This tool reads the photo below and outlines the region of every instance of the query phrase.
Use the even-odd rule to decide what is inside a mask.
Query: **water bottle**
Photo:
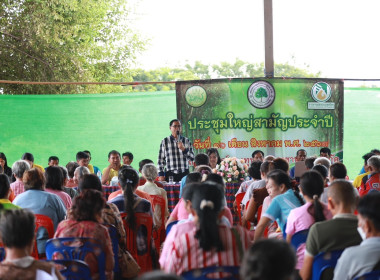
[[[100,180],[102,179],[102,175],[100,171],[101,170],[98,170],[97,175]]]

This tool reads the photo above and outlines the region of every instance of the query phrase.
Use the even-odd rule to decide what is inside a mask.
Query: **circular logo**
[[[193,107],[199,107],[203,105],[206,102],[207,98],[207,94],[205,90],[205,89],[200,86],[193,86],[189,88],[188,88],[185,94],[185,99],[188,104]]]
[[[248,99],[251,105],[257,108],[261,109],[269,107],[274,102],[275,96],[275,90],[273,86],[269,83],[265,81],[260,81],[253,83],[249,88],[247,94]]]
[[[323,82],[319,82],[314,84],[311,90],[311,95],[313,99],[317,102],[324,102],[328,101],[331,97],[331,88],[327,83]]]

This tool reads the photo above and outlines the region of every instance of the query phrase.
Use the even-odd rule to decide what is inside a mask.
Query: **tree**
[[[0,66],[2,80],[50,81],[118,81],[122,79],[129,79],[128,70],[132,65],[138,52],[143,50],[145,42],[134,33],[127,25],[129,10],[123,0],[100,0],[96,1],[58,0],[11,0],[2,2],[0,9]],[[1,86],[6,94],[32,94],[53,93],[99,92],[99,88],[91,86],[80,87],[74,86],[21,86],[5,84]]]
[[[258,63],[254,64],[243,61],[237,58],[234,63],[222,62],[219,64],[211,65],[207,65],[197,60],[193,65],[187,64],[182,68],[175,68],[173,69],[166,67],[148,71],[141,69],[136,69],[132,75],[133,81],[140,82],[166,81],[189,80],[207,79],[216,78],[241,78],[264,77],[264,63]],[[286,63],[284,64],[275,64],[275,76],[280,77],[320,77],[320,72],[315,74],[310,72],[306,69],[302,69]],[[174,83],[172,84],[152,84],[135,86],[133,91],[150,91],[171,90],[175,89]],[[263,93],[259,93],[263,95],[257,98],[261,98],[266,97]]]

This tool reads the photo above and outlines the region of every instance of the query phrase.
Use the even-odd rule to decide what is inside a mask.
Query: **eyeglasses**
[[[172,125],[172,127],[177,128],[181,128],[181,125]]]

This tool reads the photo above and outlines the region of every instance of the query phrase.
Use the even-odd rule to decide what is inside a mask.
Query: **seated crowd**
[[[0,264],[0,278],[19,279],[21,274],[26,279],[36,279],[45,272],[51,279],[63,279],[56,265],[37,259],[45,259],[45,247],[51,237],[45,228],[36,229],[36,214],[48,217],[54,228],[54,238],[72,237],[96,239],[105,257],[104,271],[106,279],[127,279],[139,276],[143,279],[176,279],[192,270],[208,267],[237,267],[236,279],[311,279],[316,272],[313,265],[321,254],[329,252],[339,254],[336,268],[324,272],[322,279],[352,279],[380,268],[380,150],[373,150],[363,156],[364,164],[360,174],[352,181],[348,180],[346,167],[340,162],[330,163],[331,150],[322,147],[319,157],[307,157],[307,151],[303,149],[297,151],[295,160],[303,164],[290,169],[287,160],[270,155],[265,157],[261,150],[254,151],[248,171],[250,178],[239,185],[233,206],[227,205],[226,182],[214,170],[222,162],[217,149],[211,148],[205,154],[199,153],[194,160],[194,171],[183,178],[178,187],[178,202],[170,214],[165,182],[159,182],[158,169],[152,160],[146,159],[140,162],[138,171],[131,167],[133,155],[130,151],[122,154],[115,150],[110,151],[108,158],[109,165],[102,170],[91,164],[91,153],[87,151],[77,152],[75,161],[68,162],[65,167],[59,166],[59,158],[55,156],[50,157],[46,168],[34,163],[34,155],[26,153],[9,168],[5,153],[0,153],[0,229],[1,245],[5,250],[5,258]],[[90,255],[83,260],[88,266],[93,279],[102,279],[96,256]],[[115,186],[116,191],[106,195],[102,185]],[[137,272],[131,275],[130,256],[136,261]],[[306,238],[296,246],[294,239],[302,232]],[[214,271],[215,278],[224,278],[227,272]],[[116,230],[116,241],[112,237],[112,229]],[[161,269],[160,273],[146,273]]]

